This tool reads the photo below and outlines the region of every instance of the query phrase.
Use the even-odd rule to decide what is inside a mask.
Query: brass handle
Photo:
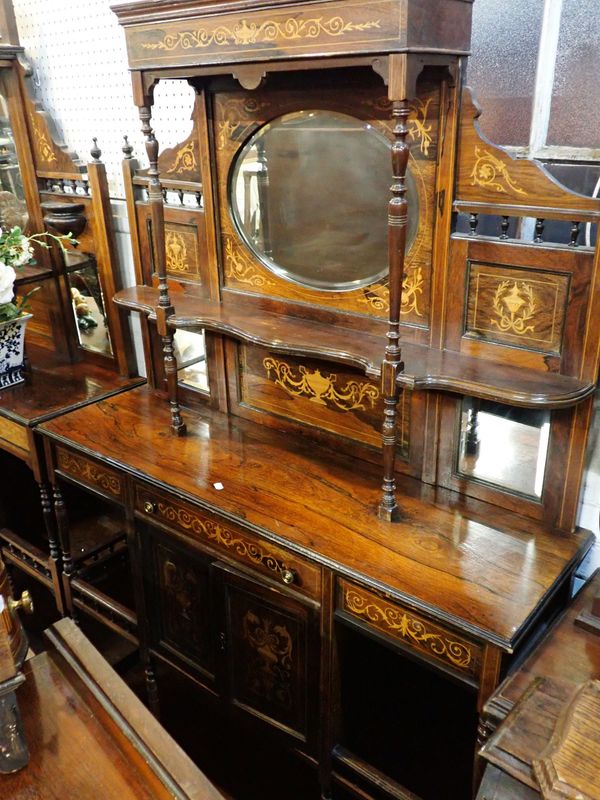
[[[144,511],[149,514],[155,513],[156,509],[156,504],[148,500],[144,502]]]
[[[296,576],[295,571],[286,568],[281,571],[281,577],[283,582],[287,585],[294,583]]]
[[[21,609],[28,614],[32,614],[34,610],[33,600],[28,590],[24,590],[19,601],[9,597],[8,602],[8,607],[11,614],[15,613]]]

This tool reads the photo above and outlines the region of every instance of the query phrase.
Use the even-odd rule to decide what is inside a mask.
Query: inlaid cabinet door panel
[[[318,627],[316,614],[312,607],[283,593],[252,580],[221,564],[217,564],[223,600],[223,610],[221,639],[225,664],[227,692],[231,703],[307,744],[312,738],[319,684]]]
[[[152,645],[169,658],[175,658],[185,668],[190,668],[212,682],[215,674],[215,633],[213,625],[213,603],[211,595],[211,583],[210,560],[187,549],[181,548],[146,528],[149,535],[144,536],[146,597],[149,609]]]

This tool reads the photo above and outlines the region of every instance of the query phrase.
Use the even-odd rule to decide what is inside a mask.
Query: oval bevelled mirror
[[[229,188],[231,213],[242,239],[264,265],[278,275],[303,286],[328,291],[348,291],[382,280],[388,273],[387,203],[392,180],[390,152],[391,143],[370,124],[345,114],[319,110],[306,110],[284,115],[261,127],[242,148],[233,164]],[[408,217],[407,252],[414,240],[418,226],[418,196],[410,168],[407,174]]]

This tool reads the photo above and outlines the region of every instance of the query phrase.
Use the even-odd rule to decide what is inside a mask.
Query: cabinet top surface
[[[561,577],[588,547],[592,537],[586,530],[568,534],[554,532],[533,521],[445,490],[435,489],[410,478],[399,478],[399,499],[404,512],[403,522],[387,524],[376,517],[381,479],[378,468],[331,451],[299,437],[293,437],[215,412],[185,412],[188,434],[180,439],[170,434],[168,405],[143,386],[44,423],[40,429],[54,438],[220,512],[224,517],[245,525],[389,594],[507,649],[515,645],[532,617]]]
[[[590,610],[594,597],[600,593],[600,571],[598,569],[570,606],[524,663],[522,667],[506,679],[492,696],[486,706],[486,712],[497,706],[507,709],[512,707],[522,698],[535,679],[547,679],[560,682],[574,687],[592,679],[600,679],[600,636],[574,624],[575,619],[584,610]]]
[[[39,422],[140,383],[142,378],[131,379],[118,376],[114,371],[86,363],[72,364],[56,361],[50,353],[43,356],[37,354],[33,355],[28,351],[33,362],[27,372],[25,383],[0,391],[0,416],[12,419],[25,426],[33,426]]]

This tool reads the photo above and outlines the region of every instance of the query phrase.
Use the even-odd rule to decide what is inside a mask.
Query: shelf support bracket
[[[389,55],[389,71],[388,96],[392,103],[392,118],[394,122],[392,152],[392,163],[393,181],[390,191],[391,195],[388,205],[388,235],[390,306],[387,339],[381,373],[382,379],[381,389],[384,406],[384,416],[382,430],[383,471],[382,494],[378,510],[379,519],[392,522],[401,519],[401,511],[396,499],[395,464],[397,444],[397,408],[400,394],[397,378],[404,368],[400,344],[400,317],[406,241],[408,205],[406,195],[406,173],[409,159],[408,130],[407,122],[410,111],[409,102],[410,87],[409,58],[406,54]]]
[[[158,160],[159,146],[150,123],[152,103],[151,95],[144,92],[138,107],[149,162],[148,175],[148,197],[151,213],[154,253],[158,282],[159,298],[156,312],[157,330],[162,342],[163,358],[171,416],[171,428],[174,434],[181,436],[186,433],[186,427],[183,421],[178,400],[178,367],[174,349],[174,335],[168,325],[168,320],[175,312],[170,300],[166,270],[166,258],[163,193],[159,177]]]

